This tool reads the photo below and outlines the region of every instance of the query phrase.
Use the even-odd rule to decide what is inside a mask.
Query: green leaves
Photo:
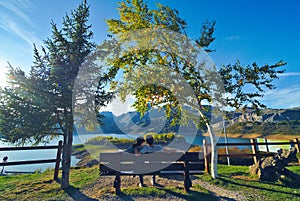
[[[275,85],[273,83],[274,80],[279,78],[278,75],[284,73],[284,70],[279,70],[278,68],[287,64],[285,62],[281,61],[273,65],[266,64],[259,67],[255,62],[251,65],[248,65],[244,68],[238,60],[236,63],[232,65],[230,64],[226,66],[223,65],[220,69],[219,72],[222,78],[224,85],[225,91],[231,94],[231,97],[225,97],[228,105],[237,109],[242,108],[251,107],[258,110],[261,107],[267,107],[257,99],[263,97],[266,90],[270,90],[275,89]]]
[[[215,37],[213,35],[215,31],[216,20],[211,22],[207,20],[203,23],[199,39],[196,40],[197,44],[201,47],[206,48],[215,40]],[[206,52],[210,52],[215,51],[210,49],[205,49]]]
[[[52,35],[45,41],[45,45],[40,53],[34,44],[34,56],[35,60],[29,74],[25,77],[25,73],[19,68],[10,67],[9,76],[9,87],[1,91],[1,99],[0,112],[1,118],[0,131],[6,139],[14,143],[24,143],[28,141],[39,142],[51,135],[61,134],[68,135],[72,135],[73,127],[73,88],[79,69],[86,58],[95,49],[95,44],[90,41],[93,35],[91,27],[88,23],[89,13],[89,7],[84,0],[79,6],[63,19],[63,24],[62,28],[58,28],[57,23],[51,22],[52,30]],[[101,98],[103,94],[99,94],[97,98]],[[67,110],[67,113],[62,112]]]
[[[265,106],[259,101],[266,91],[275,88],[273,82],[284,70],[278,69],[286,63],[281,61],[273,65],[267,65],[260,66],[255,63],[245,66],[241,65],[239,61],[232,65],[221,66],[218,70],[212,61],[199,61],[199,54],[202,50],[207,53],[214,51],[209,47],[215,39],[214,35],[216,22],[206,20],[202,25],[198,39],[194,41],[187,38],[187,24],[179,15],[178,11],[157,3],[157,9],[150,9],[143,0],[128,0],[119,4],[119,12],[120,18],[107,20],[112,43],[118,47],[114,49],[114,57],[108,61],[107,66],[111,66],[114,72],[121,70],[124,75],[121,80],[115,81],[112,88],[125,100],[126,95],[135,95],[136,101],[133,105],[142,115],[152,107],[162,107],[168,117],[173,116],[186,122],[184,118],[191,119],[193,115],[183,111],[183,106],[188,106],[203,114],[200,120],[196,120],[204,123],[195,123],[202,126],[208,122],[209,114],[205,105],[210,104],[217,108],[227,106],[233,107],[237,109],[250,106],[258,109]],[[187,88],[191,89],[192,95],[187,93]]]
[[[170,7],[159,4],[157,4],[157,10],[150,10],[147,5],[143,0],[124,1],[119,3],[118,11],[119,10],[120,19],[111,19],[106,21],[109,27],[109,32],[113,34],[118,34],[139,29],[150,28],[162,28],[167,29],[178,32],[184,34],[186,26],[186,22],[179,17],[179,13],[175,10],[170,8]]]
[[[110,42],[116,46],[110,52],[114,52],[114,56],[106,61],[108,66],[122,71],[123,75],[122,79],[114,82],[112,87],[124,101],[127,95],[132,95],[137,99],[133,105],[135,109],[143,114],[151,108],[163,108],[167,117],[172,119],[172,124],[177,126],[180,122],[188,124],[191,119],[195,125],[199,125],[199,118],[194,117],[196,112],[184,112],[187,106],[192,108],[196,107],[197,111],[204,111],[202,104],[203,101],[211,102],[210,87],[206,82],[209,74],[205,68],[205,62],[198,64],[197,57],[200,51],[199,45],[186,37],[186,30],[187,25],[185,21],[179,17],[179,12],[164,5],[158,4],[156,9],[151,10],[143,1],[127,1],[119,4],[120,20],[112,19],[107,21],[112,39]],[[207,22],[203,26],[202,39],[199,40],[203,48],[208,46],[214,40],[213,34],[215,22]],[[201,119],[206,122],[206,117]],[[110,41],[105,41],[106,45]],[[209,80],[215,83],[211,78]]]

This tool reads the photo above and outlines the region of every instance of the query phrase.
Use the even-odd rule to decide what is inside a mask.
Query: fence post
[[[300,152],[300,148],[299,139],[297,138],[294,139],[295,145],[295,149],[296,147],[298,154]],[[300,158],[298,158],[298,162],[300,166]]]
[[[190,191],[190,187],[192,187],[192,183],[190,179],[188,161],[186,156],[185,154],[184,161],[184,189],[185,193],[188,193]]]
[[[57,153],[55,166],[54,175],[54,180],[57,180],[58,178],[59,168],[61,159],[62,147],[62,141],[60,140],[58,144],[58,148]]]
[[[270,151],[269,150],[268,141],[265,137],[266,148],[266,152],[269,153]]]
[[[209,162],[209,158],[208,149],[207,142],[204,138],[203,140],[203,144],[204,154],[205,171],[206,173],[210,173]]]
[[[259,157],[257,147],[257,140],[255,139],[251,139],[252,153],[254,154],[253,159],[254,159],[254,163],[258,163],[259,159]]]

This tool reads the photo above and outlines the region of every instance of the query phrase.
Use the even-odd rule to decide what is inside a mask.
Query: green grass
[[[68,197],[68,192],[60,189],[60,184],[53,180],[53,170],[48,170],[42,173],[8,176],[0,176],[0,200],[64,200]],[[99,178],[99,171],[97,166],[92,168],[78,169],[71,169],[71,173],[70,180],[71,187],[69,190],[75,189],[79,189],[86,186],[90,185],[94,182]]]
[[[80,194],[81,198],[85,198],[89,197],[81,194],[80,189],[87,188],[99,179],[99,170],[97,165],[91,168],[71,168],[70,183],[71,187],[65,191],[60,189],[60,184],[53,180],[53,170],[48,170],[42,173],[31,174],[10,176],[4,176],[0,177],[0,200],[47,200],[65,200],[69,195],[72,196]],[[192,188],[190,193],[184,193],[183,189],[170,186],[156,188],[150,187],[141,188],[135,187],[122,188],[121,198],[125,196],[138,196],[150,198],[153,197],[164,197],[168,194],[188,200],[215,200],[215,198],[207,191],[199,186],[195,185]],[[108,186],[102,189],[98,189],[94,192],[96,197],[106,194],[114,194],[113,186]]]
[[[131,196],[133,197],[138,196],[145,197],[149,199],[151,199],[151,197],[156,197],[168,199],[167,194],[168,194],[181,198],[185,200],[193,201],[193,200],[197,201],[197,200],[201,201],[205,200],[206,201],[212,201],[217,200],[216,198],[212,196],[210,192],[197,185],[193,187],[189,193],[184,193],[183,190],[184,189],[172,187],[170,186],[158,188],[147,187],[143,188],[132,188],[122,189],[122,196]]]
[[[146,188],[130,188],[122,189],[122,192],[124,196],[135,196],[152,197],[162,197],[166,195],[166,192],[160,189],[148,187],[144,187]]]
[[[292,181],[287,178],[281,179],[277,182],[265,182],[259,181],[257,177],[250,175],[248,166],[233,166],[219,165],[219,179],[213,179],[208,175],[203,175],[199,177],[201,180],[205,180],[211,183],[230,190],[237,190],[244,191],[247,196],[250,200],[256,200],[277,201],[291,200],[300,201],[300,186],[299,188],[300,181]],[[300,166],[289,167],[289,169],[295,173],[300,175]]]
[[[300,175],[300,167],[298,166],[292,166],[287,168],[289,169],[289,170],[295,173]]]
[[[53,180],[53,170],[48,170],[42,173],[10,176],[0,176],[0,200],[64,200],[70,195],[81,193],[80,189],[92,187],[95,182],[99,179],[99,166],[94,166],[91,168],[71,168],[70,180],[71,188],[65,191],[60,189],[60,184]],[[277,182],[264,182],[258,181],[257,177],[249,175],[248,166],[233,166],[219,165],[219,179],[213,179],[208,175],[206,174],[199,176],[199,179],[209,182],[223,188],[236,191],[236,190],[243,191],[249,200],[270,200],[274,201],[278,200],[282,201],[289,200],[300,200],[300,181],[284,178]],[[184,193],[182,187],[165,186],[156,188],[148,187],[143,188],[133,187],[122,188],[121,200],[123,196],[129,196],[133,197],[138,196],[142,196],[151,199],[151,197],[160,197],[164,198],[168,195],[172,195],[185,200],[215,200],[211,193],[198,185],[194,184],[189,193]],[[95,192],[98,197],[105,194],[113,194],[113,186],[108,186],[102,189],[97,189]],[[300,167],[298,166],[288,167],[293,172],[300,175]],[[80,195],[83,197],[86,195]]]

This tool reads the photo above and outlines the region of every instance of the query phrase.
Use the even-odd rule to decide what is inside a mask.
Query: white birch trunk
[[[211,175],[214,179],[218,178],[218,166],[217,168],[218,162],[218,153],[216,145],[217,141],[216,137],[214,133],[209,124],[210,123],[205,123],[206,127],[207,127],[211,142]],[[199,113],[202,118],[206,118],[205,117],[201,111],[199,109],[198,111]]]
[[[218,161],[218,153],[216,145],[217,141],[216,137],[213,131],[208,123],[206,123],[206,124],[210,138],[211,143],[211,175],[214,179],[218,178],[218,167],[217,169]]]

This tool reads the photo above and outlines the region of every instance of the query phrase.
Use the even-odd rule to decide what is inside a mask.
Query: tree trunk
[[[214,133],[209,124],[210,123],[205,123],[206,127],[207,127],[211,142],[211,175],[214,179],[218,178],[218,166],[217,168],[218,160],[218,154],[216,145],[217,141],[216,137]],[[205,116],[203,114],[199,109],[198,111],[201,117],[205,119]]]
[[[73,119],[71,115],[67,114],[66,115],[66,127],[64,135],[63,151],[62,160],[62,171],[61,188],[64,189],[68,188],[69,186],[69,178],[71,162],[72,145],[73,139]]]
[[[210,138],[211,143],[211,175],[214,179],[218,178],[218,167],[217,169],[218,161],[218,153],[216,145],[217,141],[216,137],[209,124],[207,122],[206,124]]]

